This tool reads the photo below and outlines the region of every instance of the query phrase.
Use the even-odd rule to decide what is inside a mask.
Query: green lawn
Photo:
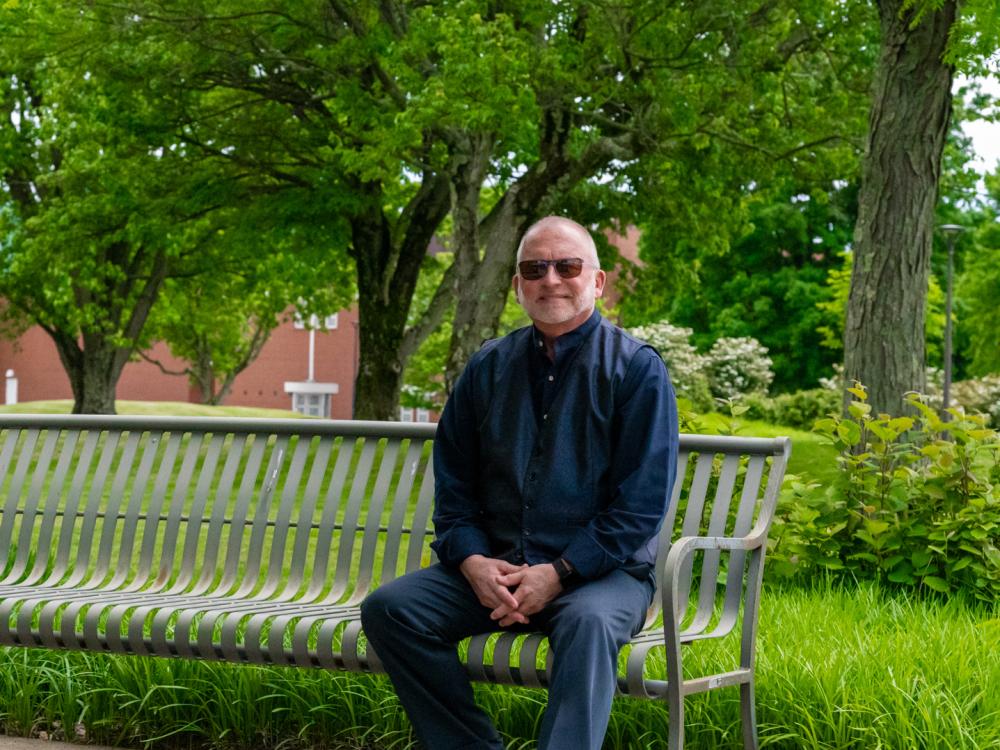
[[[834,479],[839,470],[836,459],[837,452],[827,439],[813,433],[758,421],[744,420],[739,434],[751,436],[769,437],[786,436],[792,439],[792,453],[788,469],[789,473],[808,477],[822,484]]]
[[[231,406],[212,406],[183,402],[139,401],[118,400],[115,404],[119,415],[158,416],[200,416],[282,418],[308,418],[296,412],[287,410]],[[70,414],[73,404],[72,400],[46,400],[42,401],[24,402],[10,406],[0,406],[0,413],[37,414]]]

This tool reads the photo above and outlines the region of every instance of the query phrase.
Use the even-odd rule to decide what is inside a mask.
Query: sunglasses
[[[583,259],[577,258],[565,258],[554,260],[526,260],[518,263],[518,272],[523,280],[539,280],[546,276],[550,266],[554,266],[559,277],[566,279],[574,278],[580,275],[585,264]]]

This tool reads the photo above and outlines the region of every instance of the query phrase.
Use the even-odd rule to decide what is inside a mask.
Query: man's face
[[[519,273],[514,276],[513,285],[518,301],[536,324],[560,329],[556,333],[568,331],[583,323],[594,309],[595,299],[603,294],[605,272],[596,269],[596,260],[582,238],[572,229],[557,226],[543,229],[530,237],[523,247],[521,260],[556,260],[570,258],[582,258],[585,266],[577,277],[561,278],[554,266],[549,266],[542,278],[535,280],[523,279]]]

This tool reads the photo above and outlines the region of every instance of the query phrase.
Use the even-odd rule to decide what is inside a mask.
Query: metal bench
[[[0,433],[0,644],[360,671],[380,671],[380,664],[360,633],[358,604],[375,585],[431,562],[433,480],[430,457],[434,425],[296,420],[2,415]],[[660,543],[662,623],[655,605],[645,628],[627,649],[618,685],[623,695],[665,700],[669,708],[669,746],[683,746],[683,696],[720,687],[740,685],[745,747],[757,747],[754,707],[755,640],[766,538],[790,450],[789,440],[681,435],[678,479]],[[477,680],[544,688],[547,656],[544,637],[504,634],[473,638],[468,645],[468,672]],[[726,636],[740,625],[730,670],[683,680],[681,644]]]

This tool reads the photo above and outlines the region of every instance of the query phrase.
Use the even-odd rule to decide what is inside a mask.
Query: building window
[[[304,415],[325,418],[329,418],[330,414],[330,395],[323,393],[293,393],[293,411]]]
[[[420,423],[426,423],[430,421],[429,416],[429,411],[426,409],[416,409],[416,421]]]
[[[400,407],[400,422],[413,422],[413,409],[408,407]]]

